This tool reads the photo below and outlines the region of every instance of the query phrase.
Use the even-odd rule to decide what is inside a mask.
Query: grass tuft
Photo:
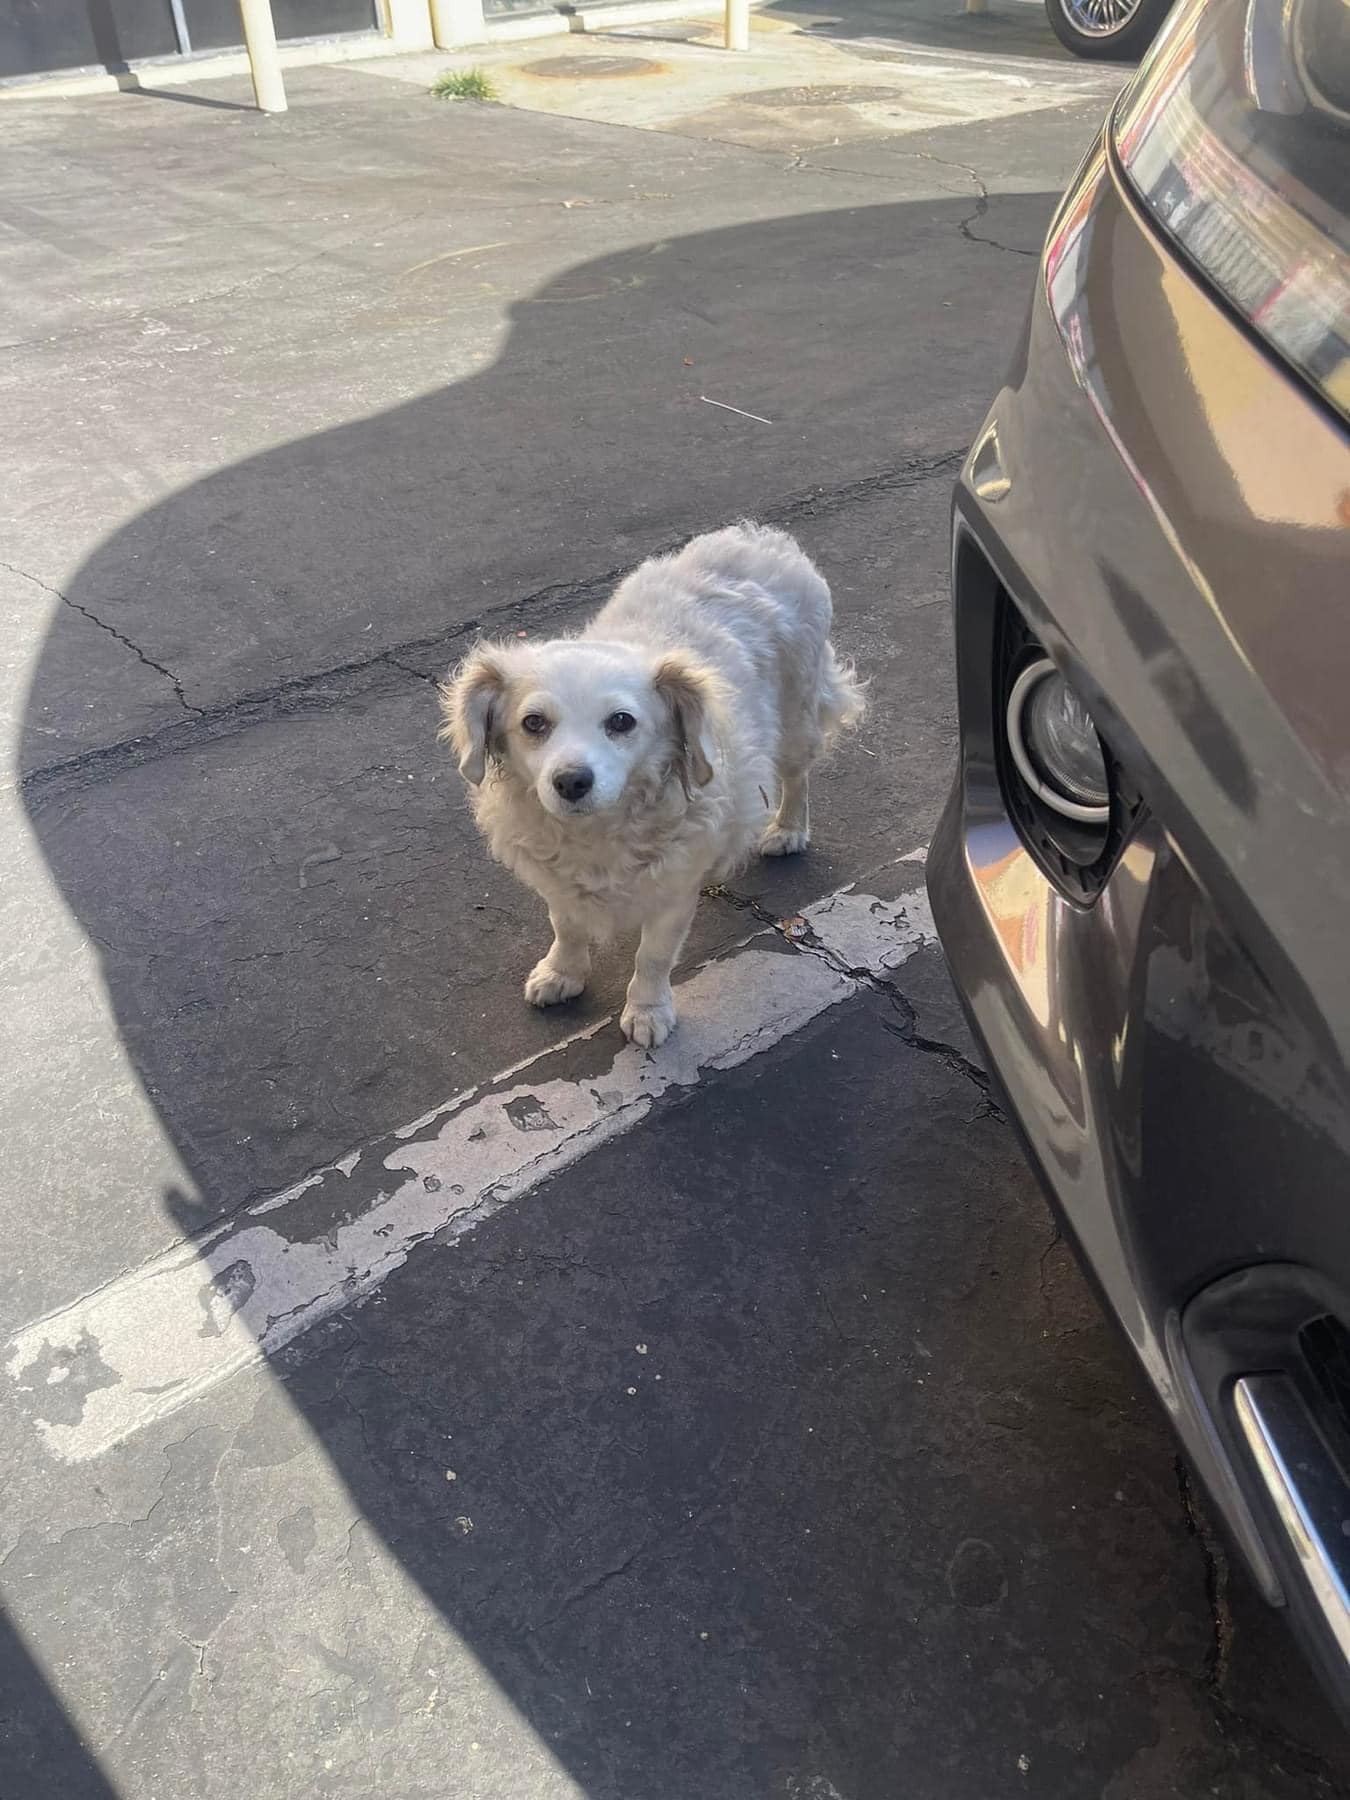
[[[465,70],[444,70],[433,82],[429,91],[432,96],[442,99],[459,100],[490,101],[496,99],[496,90],[489,76],[478,67]]]

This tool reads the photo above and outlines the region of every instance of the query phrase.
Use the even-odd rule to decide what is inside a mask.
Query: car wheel
[[[1074,54],[1086,59],[1131,61],[1141,57],[1171,9],[1171,0],[1044,0],[1049,22],[1058,39]]]

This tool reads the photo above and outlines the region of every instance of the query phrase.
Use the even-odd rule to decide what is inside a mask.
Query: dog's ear
[[[493,645],[478,645],[448,680],[438,688],[443,721],[439,737],[450,742],[457,754],[460,774],[475,787],[483,781],[494,729],[494,709],[499,707],[505,693],[506,677],[501,651]]]
[[[681,652],[669,652],[661,658],[654,671],[653,686],[670,711],[677,747],[677,771],[687,795],[691,792],[691,785],[706,786],[715,774],[712,758],[716,751],[711,719],[722,695],[722,684],[714,673]]]

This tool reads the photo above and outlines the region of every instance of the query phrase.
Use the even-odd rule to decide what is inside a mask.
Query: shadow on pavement
[[[596,1800],[818,1800],[1172,1791],[1169,1744],[1215,1781],[1234,1766],[1205,1696],[1208,1620],[1160,1426],[1138,1406],[1071,1274],[1046,1261],[1048,1230],[1014,1144],[956,1072],[902,1043],[870,1000],[594,1156],[454,1249],[426,1248],[342,1326],[341,1354],[290,1355],[283,1379],[366,1518],[569,1774]],[[485,1019],[514,1006],[522,944],[494,910],[501,887],[471,840],[458,791],[410,778],[436,756],[430,674],[470,637],[485,567],[537,564],[574,509],[611,506],[594,463],[660,463],[646,436],[698,399],[671,399],[682,310],[731,319],[795,280],[805,259],[827,274],[861,255],[892,271],[897,293],[894,391],[857,404],[919,409],[946,356],[987,363],[991,392],[1029,263],[988,253],[989,280],[954,296],[940,327],[905,319],[906,272],[970,210],[955,199],[775,221],[663,245],[659,283],[635,279],[651,246],[576,268],[517,308],[498,363],[476,379],[220,471],[138,518],[91,559],[55,616],[30,695],[26,797],[52,877],[94,944],[126,1050],[198,1191],[169,1209],[186,1232],[453,1091],[458,1072],[439,1043],[493,1037]],[[823,299],[780,346],[799,373],[850,352]],[[596,596],[566,588],[482,616],[499,630],[556,626]],[[629,384],[622,409],[600,406],[576,370],[608,340]],[[404,633],[394,655],[360,646],[390,592]],[[1034,243],[1051,205],[1043,195],[999,203]],[[165,680],[181,684],[184,718],[142,729]],[[424,1791],[513,1791],[509,1766],[479,1786],[461,1769]],[[691,486],[734,485],[735,439]],[[32,1726],[72,1768],[82,1755],[37,1710]],[[1273,1766],[1251,1795],[1303,1793]],[[507,490],[538,494],[537,513],[503,512]],[[577,306],[590,306],[585,355],[574,332]]]
[[[94,1756],[73,1725],[5,1612],[0,1608],[0,1779],[7,1799],[58,1791],[69,1800],[115,1800],[114,1791],[105,1779]]]
[[[295,1179],[551,1039],[553,1027],[516,1005],[517,969],[539,930],[540,909],[482,853],[449,760],[436,743],[432,683],[479,633],[565,628],[600,601],[624,565],[690,529],[798,493],[787,520],[819,549],[812,473],[825,453],[870,472],[843,495],[877,500],[880,534],[896,532],[916,481],[932,480],[935,530],[922,549],[945,588],[946,483],[1002,371],[1033,263],[976,246],[959,259],[978,281],[951,270],[967,199],[809,214],[650,245],[572,268],[513,307],[511,337],[488,372],[426,397],[228,467],[140,516],[97,551],[73,584],[43,647],[23,721],[24,794],[58,888],[101,952],[120,1032],[202,1197],[196,1224]],[[846,815],[863,867],[877,867],[945,789],[952,732],[947,628],[935,604],[915,649],[900,576],[920,551],[874,544],[839,603],[841,638],[878,679],[876,752],[851,764],[876,792]],[[1003,232],[1033,245],[1043,232],[1051,198],[1028,194],[998,201]],[[705,406],[701,392],[742,399],[749,367],[777,425],[767,428]],[[599,545],[583,579],[558,581],[577,540]],[[826,844],[805,874],[820,881]],[[508,1053],[482,1066],[484,1045]]]

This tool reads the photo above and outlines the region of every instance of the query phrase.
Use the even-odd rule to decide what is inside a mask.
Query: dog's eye
[[[521,721],[521,728],[527,735],[536,736],[543,736],[549,730],[549,721],[545,716],[536,712],[525,714]]]
[[[636,721],[632,714],[624,711],[616,711],[605,720],[605,730],[612,735],[624,735],[635,729]]]

